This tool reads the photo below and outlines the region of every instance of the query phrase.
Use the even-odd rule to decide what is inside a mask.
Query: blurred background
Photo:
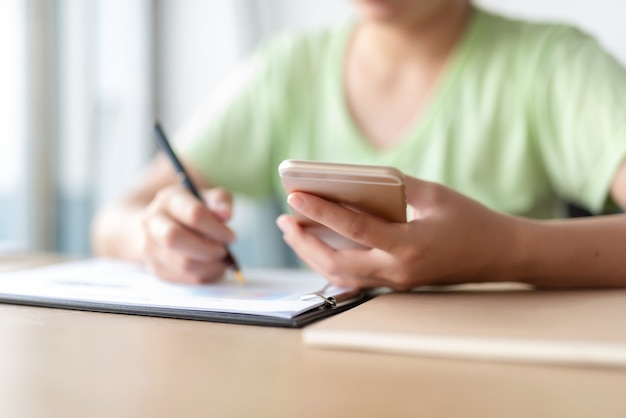
[[[121,194],[154,152],[151,137],[152,122],[158,118],[169,133],[175,132],[196,107],[206,100],[234,66],[261,42],[279,31],[316,27],[351,17],[353,12],[349,0],[290,1],[286,0],[0,0],[0,252],[27,251],[51,251],[80,256],[90,254],[89,227],[92,216],[99,206]],[[570,22],[595,35],[607,49],[626,65],[626,2],[611,0],[479,0],[478,5],[506,14],[539,20]],[[293,256],[285,248],[273,221],[277,206],[272,202],[252,202],[239,198],[233,223],[240,241],[233,247],[244,265],[273,266],[293,263]]]

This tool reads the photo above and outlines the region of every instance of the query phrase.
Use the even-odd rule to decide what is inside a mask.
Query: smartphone
[[[392,167],[333,163],[298,160],[285,160],[279,166],[278,170],[284,188],[287,194],[298,191],[313,194],[322,198],[342,205],[351,210],[376,216],[391,222],[406,222],[406,214],[407,208],[404,175],[400,170]],[[355,242],[304,216],[297,211],[292,209],[292,214],[297,221],[320,239],[335,248],[365,248],[360,244]]]

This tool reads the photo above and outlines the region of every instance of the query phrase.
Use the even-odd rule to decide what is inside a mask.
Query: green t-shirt
[[[178,134],[178,145],[184,158],[214,183],[250,196],[265,196],[282,191],[276,167],[287,158],[394,166],[411,176],[444,184],[498,211],[536,218],[550,218],[562,215],[563,199],[597,213],[601,213],[608,199],[612,179],[626,153],[626,71],[590,37],[569,26],[515,21],[477,9],[463,37],[446,66],[427,109],[399,144],[389,149],[377,150],[370,145],[356,126],[346,106],[342,84],[342,67],[348,43],[355,26],[353,21],[313,33],[283,35],[265,46],[234,74],[210,105],[199,112]]]

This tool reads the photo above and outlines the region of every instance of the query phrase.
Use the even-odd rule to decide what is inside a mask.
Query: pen
[[[190,192],[199,200],[204,203],[202,198],[200,195],[198,190],[193,183],[171,147],[169,142],[159,123],[156,121],[154,129],[154,135],[155,141],[158,147],[167,157],[172,164],[176,173],[176,177],[186,188]],[[234,274],[238,282],[244,284],[245,280],[237,261],[226,246],[226,254],[225,261],[233,268]]]

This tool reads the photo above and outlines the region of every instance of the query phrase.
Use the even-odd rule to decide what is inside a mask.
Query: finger
[[[223,188],[214,188],[203,192],[203,197],[209,208],[212,212],[218,216],[221,221],[225,222],[231,219],[232,215],[233,195]]]
[[[210,241],[171,219],[166,216],[153,216],[147,221],[145,226],[149,239],[153,241],[159,248],[163,248],[170,252],[179,254],[199,262],[211,262],[223,260],[226,256],[226,251],[223,244]]]
[[[315,271],[323,276],[337,286],[344,287],[367,288],[383,286],[388,282],[377,277],[376,272],[380,270],[378,266],[386,264],[386,260],[381,260],[381,254],[375,254],[379,250],[344,250],[338,251],[330,247],[298,225],[294,219],[286,215],[283,215],[277,219],[277,224],[284,234],[284,239],[287,243],[301,259]]]
[[[321,224],[350,239],[368,247],[386,249],[391,248],[394,243],[394,234],[390,233],[391,223],[367,214],[355,212],[340,205],[332,203],[313,195],[298,192],[288,195],[288,204],[307,217]]]
[[[204,236],[214,241],[224,244],[234,241],[235,237],[234,233],[224,224],[222,220],[218,219],[205,204],[197,199],[190,193],[179,193],[171,194],[165,201],[165,209],[169,215],[182,224]]]

